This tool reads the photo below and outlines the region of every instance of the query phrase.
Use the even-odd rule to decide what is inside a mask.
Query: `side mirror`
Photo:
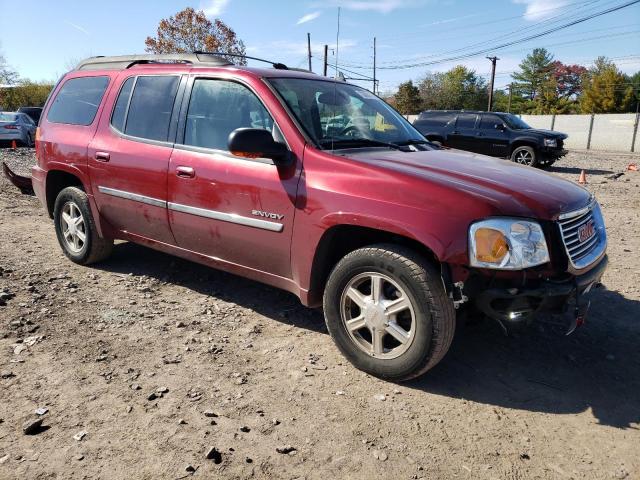
[[[501,131],[505,131],[505,127],[504,124],[495,124],[495,129]]]
[[[270,131],[262,129],[246,128],[240,128],[231,132],[228,139],[228,149],[234,155],[247,158],[268,158],[273,160],[275,164],[284,166],[289,164],[292,160],[291,153],[284,144],[276,142],[273,138]]]

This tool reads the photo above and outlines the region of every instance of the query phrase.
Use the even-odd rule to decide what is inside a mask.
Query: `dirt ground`
[[[51,222],[35,198],[21,194],[1,178],[0,188],[0,479],[44,479],[273,478],[296,479],[390,478],[399,479],[640,479],[640,172],[627,172],[615,180],[607,177],[640,160],[638,155],[574,152],[560,162],[551,172],[574,181],[585,168],[589,185],[602,204],[608,228],[610,266],[604,278],[604,287],[595,293],[588,323],[567,338],[555,327],[540,322],[524,335],[506,338],[492,321],[476,322],[461,329],[444,361],[424,377],[406,384],[387,383],[355,370],[341,357],[325,330],[321,311],[306,309],[290,294],[128,243],[118,243],[110,260],[89,269],[72,264],[60,252]],[[1,150],[0,157],[25,172],[34,159],[31,150]],[[38,408],[48,409],[34,435],[23,434],[24,423],[35,419]]]

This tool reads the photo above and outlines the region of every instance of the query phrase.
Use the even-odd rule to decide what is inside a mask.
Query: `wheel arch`
[[[77,187],[86,192],[87,191],[82,181],[78,175],[65,170],[54,169],[47,172],[46,181],[46,205],[49,216],[53,219],[55,201],[59,193],[65,188],[73,186]]]
[[[341,258],[356,249],[375,244],[388,243],[405,246],[417,252],[440,271],[443,269],[439,258],[430,247],[419,241],[408,236],[386,230],[351,224],[337,224],[327,229],[320,239],[314,253],[309,281],[308,304],[312,306],[321,305],[322,297],[327,280],[331,271]]]
[[[532,138],[519,138],[513,141],[510,148],[509,154],[511,155],[516,149],[520,147],[525,146],[533,148],[537,154],[539,150],[539,146],[536,140]]]

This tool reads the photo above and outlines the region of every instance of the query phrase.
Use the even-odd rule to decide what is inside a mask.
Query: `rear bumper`
[[[12,131],[6,130],[8,131],[4,132],[0,131],[0,141],[9,141],[14,140],[19,141],[23,141],[27,138],[26,137],[22,132],[18,130]]]
[[[586,295],[594,286],[598,285],[608,265],[608,259],[606,255],[600,259],[599,263],[584,274],[556,281],[552,279],[540,281],[534,286],[522,286],[491,288],[483,291],[475,298],[476,306],[487,315],[506,324],[518,324],[531,322],[537,313],[546,312],[560,314],[565,313],[567,305],[572,298],[576,298],[576,306],[580,305]]]

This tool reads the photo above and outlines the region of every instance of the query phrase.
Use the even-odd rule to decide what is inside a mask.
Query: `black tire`
[[[72,262],[82,265],[86,265],[98,262],[107,258],[111,253],[113,246],[113,240],[100,237],[97,231],[87,196],[84,191],[77,187],[67,187],[58,194],[54,207],[54,222],[57,238],[64,253]],[[74,248],[73,241],[66,239],[63,225],[64,219],[63,212],[76,208],[82,219],[82,228],[74,228],[83,234],[85,239]]]
[[[511,161],[524,165],[534,167],[538,166],[539,156],[535,150],[535,149],[529,146],[519,146],[512,151],[511,157]]]
[[[391,244],[378,244],[353,251],[340,260],[331,272],[325,289],[323,303],[326,323],[330,334],[343,355],[357,368],[377,377],[394,381],[405,381],[421,375],[441,361],[450,347],[456,328],[456,316],[453,304],[446,294],[439,272],[422,257],[411,249]],[[382,274],[395,282],[403,289],[411,303],[413,317],[411,330],[415,329],[410,343],[405,352],[394,358],[377,358],[373,352],[366,353],[349,332],[342,316],[343,298],[349,285],[357,278],[370,272]],[[368,327],[362,327],[366,335]]]

